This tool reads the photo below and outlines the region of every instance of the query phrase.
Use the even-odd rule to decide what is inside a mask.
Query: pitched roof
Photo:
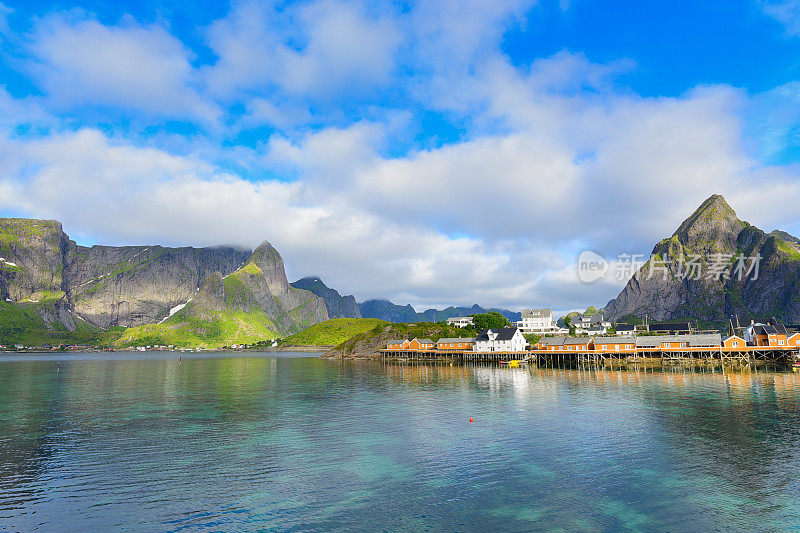
[[[433,341],[430,339],[425,338],[419,339],[421,338],[416,338],[412,340],[414,340],[418,341],[420,343],[429,344],[433,344]]]
[[[690,337],[689,344],[692,347],[710,347],[719,346],[721,343],[721,333],[708,333],[706,334],[687,335]]]
[[[587,344],[591,341],[591,337],[569,337],[571,338],[566,338],[563,344],[566,345],[574,345]]]
[[[474,342],[475,338],[442,338],[437,341],[437,344],[452,343],[463,343]]]
[[[543,318],[552,317],[552,311],[549,307],[544,309],[523,309],[521,315],[522,319],[529,318]]]
[[[594,340],[595,344],[629,344],[634,341],[629,337],[628,338],[622,337],[595,337]]]
[[[506,328],[501,328],[485,330],[478,335],[475,340],[478,341],[489,341],[488,333],[490,331],[497,334],[495,341],[504,341],[511,340],[519,329],[516,327],[508,327]]]
[[[616,331],[634,331],[635,327],[634,325],[626,324],[618,324],[614,327]]]
[[[542,338],[539,342],[546,346],[559,346],[564,344],[566,337],[561,336],[557,337],[546,337]]]
[[[754,329],[757,335],[777,335],[775,334],[786,335],[787,333],[786,328],[782,325],[775,325],[755,324]]]
[[[387,344],[390,344],[403,343],[408,341],[405,339],[395,339],[387,341]]]
[[[637,337],[636,342],[637,347],[655,348],[660,347],[662,342],[672,342],[687,343],[689,347],[712,347],[721,345],[721,336],[718,332],[711,334],[672,335],[641,336]]]

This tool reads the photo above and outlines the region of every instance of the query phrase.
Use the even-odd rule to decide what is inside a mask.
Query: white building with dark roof
[[[514,327],[508,328],[490,329],[481,332],[476,338],[473,350],[477,352],[522,352],[526,350],[527,342],[519,328]]]
[[[446,319],[447,326],[448,325],[462,328],[474,325],[474,321],[473,317],[469,316],[459,317],[451,317]]]
[[[529,334],[534,333],[539,334],[552,333],[554,329],[553,316],[552,309],[523,309],[521,315],[521,320],[516,322],[517,327],[521,330],[523,334]]]

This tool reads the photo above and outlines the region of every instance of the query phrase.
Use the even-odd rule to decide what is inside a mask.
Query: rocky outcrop
[[[653,320],[692,319],[715,324],[724,324],[731,316],[752,317],[775,316],[789,322],[800,322],[800,241],[784,232],[767,233],[739,219],[722,196],[713,195],[682,223],[673,235],[655,245],[650,260],[637,271],[617,298],[608,303],[604,312],[610,319],[621,319],[631,316],[642,317],[647,314]]]
[[[320,277],[316,276],[305,277],[290,284],[296,288],[306,290],[324,299],[329,318],[361,318],[362,316],[354,296],[350,295],[344,296],[334,289],[327,287]]]
[[[46,324],[74,331],[80,322],[102,328],[117,326],[130,327],[156,323],[170,317],[182,305],[188,317],[190,309],[201,315],[211,311],[256,309],[278,334],[288,334],[328,318],[323,300],[308,292],[288,285],[281,255],[266,241],[254,251],[225,247],[195,248],[191,247],[173,248],[158,246],[79,246],[64,233],[60,222],[22,219],[0,219],[0,296],[16,305],[32,307]]]
[[[242,267],[224,277],[219,271],[208,275],[192,298],[180,309],[160,323],[127,329],[117,342],[118,346],[135,346],[153,344],[216,348],[238,344],[248,344],[285,337],[328,319],[324,301],[310,292],[291,287],[285,279],[283,262],[278,252],[266,241],[253,252]]]
[[[156,322],[168,315],[170,309],[187,302],[194,294],[204,279],[215,272],[227,275],[239,268],[249,255],[249,251],[227,247],[205,248],[167,248],[159,246],[135,246],[121,247],[103,246],[83,247],[70,244],[65,261],[68,298],[74,310],[82,319],[104,328],[117,325],[127,327]]]

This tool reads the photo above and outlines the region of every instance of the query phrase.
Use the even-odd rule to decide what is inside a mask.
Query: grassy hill
[[[115,343],[115,347],[122,347],[162,345],[186,348],[218,348],[235,344],[253,344],[263,340],[279,338],[280,334],[275,332],[273,323],[262,313],[258,311],[249,312],[234,310],[221,310],[200,318],[179,312],[160,324],[150,324],[126,329],[122,335]]]
[[[52,303],[45,299],[36,303],[16,303],[0,301],[0,345],[8,345],[21,344],[25,346],[39,346],[69,344],[100,346],[108,346],[120,336],[123,328],[113,328],[109,330],[103,330],[80,321],[76,321],[77,331],[69,331],[59,322],[47,324],[40,315],[52,312]]]
[[[382,323],[367,331],[353,336],[340,344],[324,355],[328,357],[343,357],[348,358],[373,357],[378,355],[378,350],[385,348],[388,340],[399,339],[428,338],[435,342],[441,338],[464,337],[475,337],[475,330],[459,328],[441,323],[420,323],[410,324]]]
[[[282,340],[280,345],[309,346],[335,346],[349,339],[354,336],[389,323],[379,319],[367,318],[338,318],[328,320],[312,326],[301,332],[288,337]]]

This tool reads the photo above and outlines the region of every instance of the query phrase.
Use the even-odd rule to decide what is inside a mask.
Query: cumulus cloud
[[[197,81],[194,70],[190,62],[191,54],[180,41],[159,25],[144,26],[131,22],[116,26],[105,26],[96,20],[57,16],[44,19],[30,38],[29,51],[35,60],[30,66],[31,75],[57,108],[70,109],[81,106],[96,105],[133,109],[164,117],[188,117],[213,122],[220,113],[215,105],[202,98],[196,87]]]
[[[285,255],[290,276],[320,273],[337,285],[355,291],[361,298],[406,295],[415,302],[464,301],[463,283],[486,295],[508,295],[510,287],[527,281],[516,268],[507,270],[514,249],[506,244],[487,247],[477,239],[447,237],[421,225],[388,220],[337,197],[326,202],[310,201],[305,186],[298,183],[267,182],[253,183],[220,171],[202,162],[168,154],[159,150],[115,144],[95,129],[31,140],[6,140],[0,150],[2,155],[18,154],[9,172],[16,177],[0,179],[0,209],[22,210],[38,217],[58,218],[72,234],[90,234],[100,242],[150,244],[155,243],[208,245],[226,243],[253,246],[267,238]]]
[[[323,0],[277,10],[274,6],[251,2],[240,3],[224,18],[215,22],[208,30],[209,44],[219,59],[207,72],[209,86],[217,94],[225,98],[250,89],[274,89],[284,94],[324,98],[332,98],[344,92],[349,95],[358,94],[387,83],[394,68],[394,54],[401,41],[401,34],[394,19],[382,13],[370,13],[362,3]]]
[[[36,63],[28,70],[45,95],[16,98],[0,89],[0,212],[61,219],[72,236],[99,243],[195,245],[230,244],[253,246],[268,238],[284,255],[290,276],[317,274],[338,289],[361,298],[384,297],[418,306],[478,303],[514,307],[541,305],[565,310],[606,303],[625,281],[580,284],[574,264],[579,251],[590,249],[612,258],[619,253],[646,253],[711,193],[723,193],[742,217],[767,229],[797,225],[794,206],[800,198],[797,168],[767,160],[751,146],[752,128],[744,124],[754,105],[780,116],[797,97],[793,83],[757,96],[723,85],[698,87],[676,97],[644,97],[617,85],[619,75],[637,67],[627,58],[600,64],[567,49],[520,66],[504,55],[501,44],[508,29],[524,22],[531,0],[412,2],[403,12],[391,4],[319,0],[283,6],[246,1],[234,4],[230,12],[199,33],[214,57],[198,64],[192,52],[162,24],[143,25],[126,18],[113,27],[79,15],[54,15],[37,23],[25,42]],[[158,125],[173,117],[218,124],[213,133],[130,136],[122,129],[75,125],[57,113],[95,107],[134,110]],[[458,138],[445,143],[414,143],[424,114],[438,114],[458,127]],[[792,120],[761,114],[766,127],[775,128],[775,154],[791,144]],[[238,134],[263,127],[267,133],[249,146],[237,143]],[[321,117],[318,103],[327,102],[332,113]]]

